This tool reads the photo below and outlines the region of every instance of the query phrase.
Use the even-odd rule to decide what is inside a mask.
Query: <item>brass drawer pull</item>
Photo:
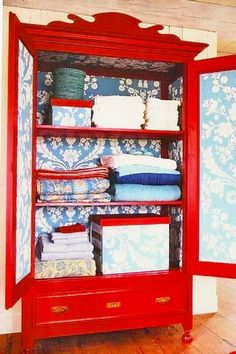
[[[167,296],[168,297],[157,297],[156,299],[156,303],[160,304],[164,304],[169,303],[171,298]]]
[[[68,311],[68,306],[52,306],[51,308],[51,312],[54,313],[64,313]]]
[[[107,302],[106,304],[106,308],[117,308],[121,307],[121,302]]]

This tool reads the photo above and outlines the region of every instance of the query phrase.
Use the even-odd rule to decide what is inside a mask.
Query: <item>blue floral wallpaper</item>
[[[140,96],[145,101],[149,97],[160,97],[160,81],[146,80],[130,79],[99,76],[91,76],[87,75],[85,79],[84,92],[84,98],[89,99],[93,98],[97,95],[106,96],[116,95],[123,96]]]
[[[158,157],[160,154],[160,141],[156,140],[136,139],[125,139],[91,138],[77,138],[49,137],[51,138],[37,137],[37,168],[58,169],[75,169],[81,167],[91,167],[96,165],[100,162],[100,155],[128,153],[132,154],[147,154]]]
[[[31,269],[31,222],[32,200],[32,159],[31,155],[32,149],[32,102],[33,80],[33,58],[21,41],[19,41],[18,64],[18,127],[17,146],[17,184],[16,207],[16,280],[16,284],[29,273]]]
[[[236,263],[236,71],[225,71],[208,74],[202,74],[200,77],[200,130],[201,128],[200,181],[201,188],[200,197],[200,260],[205,261],[211,261],[227,263]]]

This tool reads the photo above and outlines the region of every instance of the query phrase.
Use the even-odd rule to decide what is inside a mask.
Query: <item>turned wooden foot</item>
[[[190,330],[185,330],[183,335],[182,336],[182,342],[186,344],[188,344],[192,342],[193,340],[193,338],[191,334],[190,335]]]

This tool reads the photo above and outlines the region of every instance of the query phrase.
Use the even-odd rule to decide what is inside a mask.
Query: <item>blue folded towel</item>
[[[152,173],[142,173],[132,174],[124,176],[119,177],[119,172],[115,171],[112,171],[111,174],[110,178],[112,183],[127,184],[133,184],[154,185],[179,185],[181,182],[181,178],[180,174],[174,174]]]
[[[179,185],[181,182],[181,176],[179,171],[160,168],[153,166],[133,165],[128,166],[123,166],[113,169],[110,174],[110,178],[113,183],[126,184],[134,184],[155,185]]]
[[[132,165],[124,165],[113,169],[112,171],[118,172],[120,177],[127,175],[141,173],[156,173],[175,174],[180,174],[180,172],[176,170],[172,169],[161,168],[156,166],[144,165],[134,164],[130,164]]]
[[[156,186],[152,185],[130,184],[114,184],[109,191],[112,195],[112,200],[115,201],[171,201],[178,200],[181,196],[181,191],[179,187],[175,185],[168,185]]]

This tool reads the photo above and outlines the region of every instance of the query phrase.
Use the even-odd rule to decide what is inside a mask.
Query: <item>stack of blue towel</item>
[[[110,176],[111,186],[109,190],[113,201],[173,201],[178,200],[181,196],[181,191],[180,187],[181,181],[181,173],[172,167],[168,168],[168,161],[171,167],[176,162],[172,160],[156,158],[157,163],[156,165],[142,164],[137,164],[137,156],[134,156],[134,163],[127,164],[118,166],[111,169]],[[160,160],[160,167],[157,165]],[[163,159],[165,163],[163,167]]]

